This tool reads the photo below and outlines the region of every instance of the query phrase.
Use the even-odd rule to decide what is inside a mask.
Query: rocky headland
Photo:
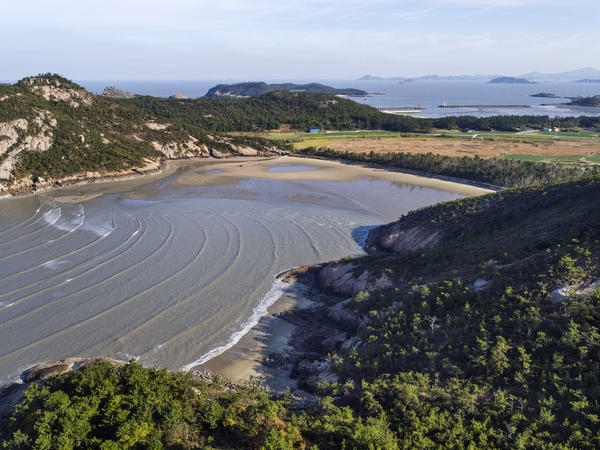
[[[0,98],[3,119],[0,123],[0,196],[21,195],[78,183],[92,183],[97,181],[157,172],[165,160],[192,158],[224,158],[240,156],[278,156],[286,153],[283,148],[269,141],[227,136],[146,116],[127,106],[110,100],[114,98],[130,98],[134,95],[109,86],[101,96],[96,96],[77,85],[59,76],[46,74],[21,80],[15,85],[3,86]]]
[[[285,350],[261,354],[258,359],[269,371],[265,387],[275,391],[282,391],[281,386],[290,388],[299,397],[303,396],[301,391],[316,394],[323,382],[334,383],[338,381],[335,358],[330,357],[333,351],[349,353],[363,345],[357,333],[372,322],[367,315],[347,307],[351,303],[360,302],[368,299],[372,292],[378,289],[392,287],[394,283],[383,270],[365,267],[355,260],[342,260],[301,267],[286,272],[277,277],[298,290],[310,301],[310,306],[303,308],[292,308],[273,314],[277,318],[293,324],[295,328]],[[397,254],[432,246],[438,243],[444,233],[439,229],[423,227],[405,228],[401,220],[370,230],[364,249],[371,254]]]

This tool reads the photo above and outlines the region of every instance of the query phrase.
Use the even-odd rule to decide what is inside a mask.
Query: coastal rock
[[[393,285],[386,274],[382,274],[376,279],[372,276],[368,270],[364,270],[357,278],[354,273],[356,266],[352,263],[338,263],[329,265],[322,269],[317,276],[317,284],[320,289],[326,292],[330,292],[336,295],[347,296],[352,296],[362,291],[370,292],[376,289]]]
[[[442,239],[442,233],[438,230],[434,230],[423,227],[415,227],[403,229],[401,223],[397,221],[385,226],[378,227],[370,231],[365,244],[365,249],[369,254],[377,251],[392,252],[399,252],[415,250],[436,245]]]
[[[211,148],[209,151],[211,156],[218,159],[223,158],[229,156],[215,149]]]
[[[362,346],[363,342],[356,336],[347,340],[342,344],[341,349],[341,350],[349,353]]]
[[[255,149],[249,147],[238,145],[240,146],[236,146],[230,143],[230,147],[233,153],[237,155],[244,156],[257,156],[259,152]]]
[[[338,303],[326,310],[326,317],[342,329],[350,331],[355,331],[369,324],[369,318],[361,314],[346,308],[345,306],[352,301],[352,299],[348,299]]]
[[[209,152],[207,146],[203,144],[197,145],[198,140],[192,136],[188,136],[189,140],[186,142],[178,142],[174,141],[165,143],[160,143],[156,141],[152,142],[153,147],[164,155],[167,159],[174,159],[194,157],[209,157]]]
[[[326,381],[330,383],[336,383],[339,379],[337,375],[334,372],[332,363],[325,361],[316,361],[302,360],[296,366],[295,371],[298,378],[298,387],[311,393],[317,393],[319,389],[318,384]]]

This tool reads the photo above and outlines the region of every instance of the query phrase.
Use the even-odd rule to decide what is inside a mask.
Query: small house
[[[320,133],[321,130],[318,128],[311,128],[310,130],[309,128],[309,133]]]

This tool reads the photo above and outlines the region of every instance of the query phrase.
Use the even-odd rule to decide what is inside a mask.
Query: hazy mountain
[[[519,75],[519,77],[537,81],[573,81],[583,79],[595,79],[600,78],[600,71],[589,67],[561,73],[545,73],[535,72]]]
[[[589,67],[566,72],[560,73],[549,73],[533,72],[520,75],[516,78],[523,78],[532,81],[574,81],[584,79],[600,79],[600,70]],[[470,75],[448,76],[440,76],[435,74],[418,77],[389,77],[389,78],[367,75],[357,79],[363,81],[379,80],[386,81],[470,81],[489,80],[503,75]]]
[[[479,81],[488,80],[500,75],[470,75],[448,76],[441,76],[434,74],[414,78],[404,77],[392,77],[388,78],[368,75],[366,75],[358,79],[360,81],[372,81],[372,80],[409,82],[416,81]]]

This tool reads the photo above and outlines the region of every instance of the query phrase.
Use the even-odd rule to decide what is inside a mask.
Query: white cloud
[[[351,76],[369,73],[415,76],[425,72],[445,74],[502,72],[507,74],[538,70],[561,71],[597,64],[590,57],[598,52],[597,13],[600,9],[600,1],[572,0],[566,7],[563,0],[439,0],[375,0],[368,2],[361,0],[256,0],[252,2],[235,0],[172,0],[168,2],[153,0],[86,2],[71,0],[6,2],[2,15],[9,18],[0,29],[1,80],[38,72],[57,71],[74,78],[122,77],[135,78],[246,77],[246,74],[293,78],[297,74],[309,77],[335,77],[342,73]]]

